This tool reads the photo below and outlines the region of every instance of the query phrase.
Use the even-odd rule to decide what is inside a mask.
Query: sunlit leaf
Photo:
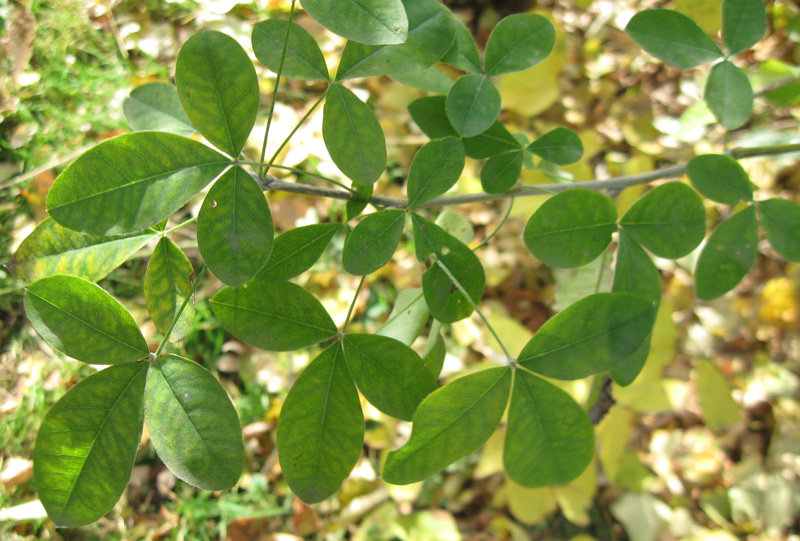
[[[732,397],[730,384],[723,374],[708,360],[698,359],[694,371],[696,390],[700,404],[704,423],[712,430],[720,432],[727,429],[743,420],[742,412],[739,405]]]
[[[327,0],[301,0],[301,4],[308,15],[332,32],[351,40],[369,44],[393,44],[402,43],[406,40],[408,32],[408,21],[405,9],[401,0],[346,0],[334,2]]]
[[[575,132],[566,128],[559,127],[539,137],[526,148],[528,150],[547,161],[557,165],[569,165],[579,160],[583,154],[583,146],[581,140]]]
[[[519,13],[505,18],[494,28],[487,43],[484,61],[486,74],[490,76],[525,70],[534,66],[546,58],[552,50],[555,43],[555,30],[551,22],[542,15],[530,13]]]
[[[458,134],[464,137],[470,137],[475,136],[487,130],[496,121],[501,109],[501,98],[497,89],[488,78],[479,75],[467,74],[458,79],[453,85],[448,94],[445,105],[447,116],[452,126]]]
[[[279,69],[285,41],[288,33],[288,41],[283,63],[282,75],[291,78],[313,81],[327,81],[329,77],[328,69],[322,53],[314,38],[301,25],[280,19],[269,19],[254,25],[252,33],[252,44],[254,53],[260,62],[273,72],[277,73]]]
[[[759,218],[772,248],[785,259],[800,264],[800,206],[793,201],[778,199],[768,199],[757,203]]]
[[[123,103],[123,109],[126,120],[134,131],[161,131],[189,137],[196,132],[182,106],[175,87],[169,84],[156,82],[143,85],[135,88]]]
[[[517,150],[495,155],[488,159],[481,169],[480,176],[482,186],[485,192],[495,194],[504,193],[516,184],[520,177],[523,163],[523,150]]]
[[[767,16],[763,0],[724,0],[723,5],[722,36],[731,56],[743,52],[757,43],[764,35],[767,29]]]
[[[335,234],[341,227],[341,223],[325,223],[298,227],[287,231],[275,238],[271,254],[266,264],[254,279],[271,282],[285,281],[309,269],[321,256]]]
[[[454,137],[447,137],[432,140],[420,148],[416,154],[411,164],[408,176],[408,195],[410,208],[420,205],[446,192],[457,182],[464,168],[465,162],[464,148],[461,142]]]
[[[148,310],[155,326],[162,333],[167,333],[178,311],[191,291],[194,274],[193,267],[183,252],[168,237],[163,237],[154,250],[147,267],[144,282],[144,295]],[[195,312],[194,304],[190,301],[186,306],[171,332],[169,341],[176,342],[182,340],[188,333],[191,327]]]
[[[734,205],[743,199],[749,202],[753,197],[753,193],[747,173],[737,160],[726,155],[708,154],[694,157],[687,165],[687,174],[692,184],[696,190],[706,197],[718,202],[730,205]]]
[[[367,275],[379,269],[391,260],[399,244],[404,229],[405,217],[404,211],[397,209],[389,209],[380,211],[366,216],[353,230],[346,240],[342,254],[342,260],[345,271],[355,275]]]
[[[625,30],[644,50],[668,64],[679,69],[688,69],[703,63],[715,60],[723,56],[722,51],[692,19],[676,11],[665,9],[648,9],[638,13],[631,18]]]
[[[718,63],[713,67],[707,81],[704,96],[705,101],[719,123],[729,131],[743,126],[748,120],[752,112],[754,96],[752,87],[747,77],[738,67],[726,60]]]

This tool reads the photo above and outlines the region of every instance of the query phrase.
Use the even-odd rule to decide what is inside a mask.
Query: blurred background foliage
[[[511,540],[542,539],[664,541],[675,540],[800,539],[800,268],[775,257],[765,245],[752,272],[735,291],[714,302],[696,302],[690,277],[696,253],[678,261],[658,260],[664,294],[648,363],[634,385],[611,389],[616,402],[597,426],[597,459],[580,478],[564,486],[541,489],[520,488],[502,475],[503,427],[478,451],[425,482],[402,487],[385,485],[377,475],[386,453],[408,437],[411,425],[386,417],[364,402],[367,427],[364,451],[356,469],[333,499],[308,507],[290,494],[278,464],[274,432],[284,397],[296,377],[317,351],[271,354],[240,343],[219,328],[206,301],[221,285],[208,279],[198,293],[195,327],[180,345],[181,354],[217,372],[240,413],[246,445],[245,472],[234,491],[216,494],[197,490],[177,480],[156,458],[145,435],[129,487],[117,508],[92,527],[57,531],[37,502],[30,461],[36,432],[47,409],[72,385],[96,369],[61,357],[44,344],[24,321],[21,283],[0,266],[0,539],[201,539]],[[749,77],[757,95],[755,113],[746,127],[725,135],[701,100],[707,71],[677,71],[643,53],[622,30],[634,12],[650,7],[672,7],[694,18],[712,37],[719,32],[721,0],[446,0],[483,44],[497,21],[511,13],[534,10],[550,17],[559,31],[552,56],[533,69],[500,79],[506,125],[532,139],[556,126],[566,125],[580,134],[586,152],[580,162],[557,171],[527,170],[523,183],[580,180],[638,173],[723,148],[797,142],[800,95],[800,8],[790,0],[768,0],[769,33],[754,49],[734,59]],[[254,22],[288,13],[289,0],[0,0],[0,264],[5,265],[21,240],[46,216],[44,198],[57,173],[78,153],[101,140],[128,130],[120,105],[133,87],[152,81],[171,81],[179,45],[200,28],[222,30],[248,49]],[[483,251],[488,283],[483,302],[491,322],[514,355],[550,315],[595,290],[609,290],[612,273],[605,258],[578,270],[551,270],[534,259],[521,242],[523,223],[544,199],[535,197],[515,202],[510,219]],[[399,197],[413,153],[426,139],[412,122],[405,106],[423,93],[384,77],[360,81],[354,90],[378,110],[389,148],[390,164],[376,191]],[[399,291],[421,283],[411,244],[402,244],[391,263],[370,277],[357,303],[353,330],[375,331],[388,317]],[[342,322],[358,281],[341,270],[342,238],[336,237],[321,260],[297,281],[321,299],[338,324]],[[500,357],[498,348],[475,317],[446,327],[445,379]],[[268,197],[278,231],[343,217],[343,204],[275,192]],[[800,170],[796,156],[743,161],[761,197],[778,196],[799,201]],[[281,80],[268,150],[275,149],[322,91],[320,85]],[[130,309],[148,337],[155,334],[141,295],[148,249],[100,283]],[[313,114],[279,159],[285,164],[339,176],[321,140],[321,114]],[[501,221],[509,202],[459,206],[443,213],[476,246]],[[297,18],[320,42],[330,67],[335,67],[343,43],[301,14]],[[470,163],[453,191],[463,193],[481,189],[474,162]],[[583,403],[599,382],[588,380],[558,384]],[[173,237],[195,262],[199,260],[192,228],[183,228]],[[647,188],[639,186],[614,195],[621,214]],[[258,65],[265,109],[276,77]],[[246,150],[257,156],[267,121],[261,117]],[[709,227],[719,222],[724,207],[706,201]],[[181,211],[181,220],[198,215],[202,194]]]

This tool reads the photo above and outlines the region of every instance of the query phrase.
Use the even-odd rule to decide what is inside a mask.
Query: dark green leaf
[[[743,126],[749,118],[752,111],[754,97],[752,88],[746,75],[738,68],[730,62],[726,60],[715,65],[712,69],[705,88],[705,101],[719,123],[729,131]]]
[[[482,72],[479,52],[474,38],[472,33],[460,19],[454,17],[455,23],[455,39],[449,51],[442,57],[441,61],[456,67],[469,73],[478,74]]]
[[[630,20],[625,30],[644,50],[668,64],[679,69],[688,69],[703,63],[715,60],[723,56],[722,51],[695,22],[685,15],[676,11],[665,9],[649,9],[638,13]]]
[[[441,59],[450,48],[454,40],[455,28],[454,18],[447,8],[436,0],[402,0],[408,17],[409,29],[407,38],[404,43],[392,45],[370,45],[356,41],[348,41],[343,51],[336,78],[338,80],[389,74],[399,74],[428,68]]]
[[[66,393],[46,415],[38,434],[34,454],[34,479],[39,497],[50,518],[60,527],[76,527],[94,522],[113,508],[127,486],[141,438],[143,422],[143,396],[147,363],[130,363],[107,368],[81,381]]]
[[[343,265],[346,271],[352,274],[361,276],[369,274],[379,269],[391,260],[397,248],[403,233],[405,218],[405,212],[396,208],[391,210],[383,210],[367,216],[356,226],[345,242],[342,257]]]
[[[393,338],[409,346],[419,337],[425,327],[430,316],[429,310],[425,302],[421,288],[411,288],[400,291],[387,321],[377,330],[376,334]]]
[[[423,290],[426,302],[433,316],[440,321],[448,323],[464,319],[472,313],[474,305],[479,304],[485,286],[485,275],[479,259],[467,246],[435,224],[415,214],[412,214],[417,259],[428,267],[422,279]],[[448,271],[467,293],[469,298],[464,296],[450,277]],[[446,268],[447,272],[443,271],[442,266]]]
[[[27,288],[24,304],[29,319],[36,330],[48,344],[69,356],[89,364],[120,364],[135,361],[149,356],[150,352],[146,342],[133,318],[121,304],[99,286],[78,277],[63,275],[56,275],[40,279]]]
[[[475,136],[489,129],[497,119],[501,109],[501,97],[499,92],[489,79],[480,75],[468,74],[458,79],[451,88],[446,100],[446,113],[451,125],[460,136],[467,137]]]
[[[571,481],[581,474],[594,457],[594,432],[592,423],[584,410],[564,391],[538,377],[521,370],[516,370],[508,420],[508,427],[504,447],[504,466],[509,477],[521,485],[528,487],[541,487],[561,484]]]
[[[590,375],[605,372],[636,351],[651,331],[656,311],[651,300],[629,293],[617,292],[595,294],[578,301],[546,322],[522,350],[518,360],[522,366],[547,377],[566,380],[580,379]]]
[[[568,165],[578,161],[583,156],[583,148],[581,140],[575,132],[566,128],[559,127],[541,136],[528,146],[527,149],[538,156],[556,165]]]
[[[363,199],[354,194],[346,203],[346,221],[349,221],[361,214],[368,204],[367,198],[370,198],[373,194],[374,186],[371,184],[354,184],[353,188],[359,196],[363,196]]]
[[[229,160],[203,144],[172,134],[153,132],[138,132],[119,136],[101,143],[83,154],[60,174],[48,193],[47,202],[48,212],[58,223],[67,228],[99,236],[138,232],[157,223],[176,211],[213,179],[229,164]]]
[[[188,259],[176,244],[167,237],[162,237],[156,247],[148,264],[144,280],[144,297],[152,320],[159,332],[167,333],[178,311],[191,291],[194,277],[194,270]],[[177,342],[183,339],[188,333],[191,327],[195,312],[194,304],[189,301],[171,332],[170,341]]]
[[[55,274],[68,274],[80,277],[90,281],[98,281],[127,260],[137,251],[157,235],[152,231],[113,237],[101,237],[89,235],[65,228],[49,217],[37,226],[20,245],[8,265],[10,271],[24,281],[31,282],[43,277]]]
[[[442,370],[446,353],[446,347],[440,332],[441,324],[438,320],[433,320],[425,348],[422,354],[422,358],[423,362],[436,379],[438,378]]]
[[[342,356],[341,345],[337,342],[321,353],[302,373],[292,387],[281,410],[277,433],[278,448],[282,472],[291,489],[306,503],[317,503],[332,495],[351,472],[360,455],[364,436],[364,419],[358,393]]]
[[[429,96],[416,99],[408,105],[408,109],[411,116],[414,121],[426,135],[432,139],[443,138],[449,136],[458,136],[447,117],[445,108],[446,96]]]
[[[484,61],[486,74],[491,76],[520,71],[533,67],[546,58],[553,49],[555,42],[555,29],[550,21],[541,15],[530,13],[523,13],[505,17],[493,30],[487,43]]]
[[[235,158],[239,155],[254,125],[260,98],[258,80],[253,65],[247,54],[233,38],[216,31],[204,31],[193,36],[181,47],[176,64],[176,82],[181,104],[197,130],[218,148]]]
[[[379,410],[398,419],[411,420],[415,410],[421,401],[437,388],[436,380],[416,352],[398,340],[384,336],[363,334],[346,334],[343,339],[343,348],[345,360],[352,376],[363,395]]]
[[[485,159],[509,151],[522,149],[519,142],[505,127],[501,122],[495,121],[490,128],[478,135],[473,137],[466,137],[462,139],[465,149],[466,155],[471,158],[478,159]]]
[[[636,351],[621,361],[609,371],[614,382],[621,386],[626,386],[631,384],[638,376],[642,370],[648,358],[651,346],[652,332],[651,332]]]
[[[800,206],[793,201],[778,199],[771,199],[758,202],[758,213],[767,237],[773,249],[782,257],[791,262],[800,263]]]
[[[199,249],[210,270],[223,282],[232,286],[240,285],[250,280],[263,268],[271,253],[274,236],[274,228],[271,213],[263,192],[253,177],[237,165],[224,174],[210,189],[198,214],[197,239]]]
[[[453,82],[451,78],[435,65],[423,69],[395,74],[389,74],[390,78],[400,83],[429,92],[447,94],[452,86]]]
[[[722,36],[731,56],[743,52],[757,43],[764,35],[767,29],[767,16],[763,0],[724,0],[722,11]]]
[[[679,182],[671,182],[652,189],[635,203],[621,219],[621,226],[632,238],[658,256],[671,259],[676,259],[687,255],[701,243],[705,235],[705,211],[700,197],[688,186]]]
[[[720,223],[712,233],[698,258],[695,271],[696,297],[701,300],[711,300],[720,297],[732,289],[742,280],[754,263],[758,250],[758,231],[755,207],[751,205]]]
[[[481,184],[485,192],[493,194],[499,194],[505,192],[516,184],[520,177],[523,163],[523,150],[517,150],[496,155],[488,159],[482,168],[480,174]]]
[[[413,432],[410,440],[403,448],[391,452],[386,462],[382,476],[385,481],[392,484],[407,484],[424,480],[483,445],[494,432],[500,421],[507,404],[510,390],[512,370],[506,367],[488,369],[459,378],[430,394],[418,407],[413,418]]]
[[[128,123],[134,131],[161,131],[189,137],[196,131],[181,105],[176,88],[169,84],[156,82],[143,85],[135,88],[123,103],[123,111]]]
[[[751,201],[753,197],[749,177],[744,169],[737,160],[728,156],[710,154],[697,156],[688,163],[687,174],[694,188],[704,196],[715,201],[733,206],[741,200]]]
[[[284,281],[296,276],[309,269],[320,257],[337,231],[341,228],[341,223],[326,223],[324,224],[316,224],[294,228],[282,234],[275,238],[271,255],[261,272],[256,276],[257,280],[272,282]]]
[[[314,81],[329,81],[329,75],[327,65],[320,49],[313,37],[301,25],[280,19],[270,19],[257,24],[253,27],[252,38],[252,46],[257,59],[270,70],[277,73],[279,69],[285,41],[288,33],[288,41],[283,66],[282,75],[291,78]]]
[[[333,84],[329,90],[323,112],[323,138],[333,161],[342,172],[357,184],[372,184],[378,179],[386,166],[387,155],[383,131],[377,119],[369,107],[355,96],[353,92],[339,84]]]
[[[175,355],[166,355],[154,361],[148,370],[145,392],[145,419],[154,448],[165,465],[179,478],[192,485],[205,490],[227,490],[236,484],[242,472],[244,453],[241,430],[238,415],[226,393],[214,376],[197,363]]]
[[[320,302],[301,287],[289,282],[270,283],[255,281],[235,288],[226,287],[219,291],[211,300],[213,310],[223,327],[241,340],[263,349],[274,351],[292,351],[315,344],[336,334],[337,329],[333,321]]]
[[[397,44],[405,42],[408,34],[408,21],[405,9],[401,0],[343,0],[335,2],[328,0],[301,0],[301,4],[308,15],[332,32],[351,40],[369,44]]]
[[[464,168],[465,162],[464,148],[461,142],[453,136],[431,140],[419,149],[412,162],[408,177],[408,189],[409,207],[418,206],[433,199],[449,190],[458,180]]]
[[[547,200],[531,217],[527,223],[524,232],[524,241],[529,250],[546,265],[565,268],[581,266],[592,261],[602,253],[610,243],[612,234],[616,229],[617,210],[610,199],[599,193],[581,188],[560,192]]]

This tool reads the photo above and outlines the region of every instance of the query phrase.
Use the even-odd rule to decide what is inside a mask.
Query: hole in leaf
[[[212,200],[211,204],[211,208],[216,208],[218,204],[216,200]]]

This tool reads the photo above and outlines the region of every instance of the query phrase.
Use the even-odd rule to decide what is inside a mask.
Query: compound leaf
[[[453,17],[455,24],[455,39],[449,51],[442,57],[441,61],[463,70],[468,73],[481,74],[481,62],[478,48],[472,33],[460,19]]]
[[[793,201],[778,199],[769,199],[757,203],[761,224],[772,247],[781,257],[791,262],[800,263],[800,206]]]
[[[517,361],[526,368],[544,376],[564,380],[580,379],[590,375],[605,372],[636,351],[652,330],[655,314],[655,309],[651,300],[631,293],[617,292],[593,294],[570,306],[546,322],[523,349]]]
[[[339,84],[333,84],[327,94],[323,115],[323,139],[333,161],[342,172],[357,184],[372,184],[378,179],[386,166],[387,155],[383,131],[377,119],[369,107],[358,98],[353,92]]]
[[[435,378],[438,378],[442,370],[446,353],[446,347],[440,331],[441,325],[440,321],[434,320],[431,326],[426,345],[422,355],[423,362],[428,370],[432,373]]]
[[[33,326],[46,342],[58,350],[73,358],[91,364],[121,364],[135,361],[149,356],[150,352],[146,342],[133,318],[119,302],[97,285],[78,277],[63,275],[55,275],[40,279],[27,288],[24,302],[27,315]]]
[[[348,39],[367,44],[397,44],[405,42],[407,37],[409,24],[405,9],[401,0],[346,0],[334,2],[327,0],[301,0],[301,4],[308,15],[332,32]]]
[[[191,291],[194,274],[194,270],[189,260],[177,245],[167,237],[162,237],[156,246],[148,264],[144,280],[144,295],[148,311],[158,331],[164,334],[168,331],[178,311]],[[188,333],[191,327],[195,312],[193,303],[189,301],[171,332],[170,341],[177,342],[183,339]]]
[[[379,269],[391,260],[399,244],[403,231],[405,220],[405,212],[396,208],[377,212],[366,216],[354,229],[345,241],[342,257],[343,265],[346,271],[352,274],[361,276],[369,274]]]
[[[719,123],[729,131],[743,126],[749,118],[753,108],[754,94],[750,83],[747,77],[742,71],[729,61],[725,60],[716,64],[712,69],[706,84],[704,98],[709,108]]]
[[[165,355],[151,363],[147,375],[144,400],[145,404],[145,419],[154,448],[165,465],[179,478],[192,485],[205,490],[227,490],[236,484],[242,472],[244,453],[241,430],[238,415],[225,391],[213,375],[197,363],[175,355]]]
[[[199,132],[218,148],[235,158],[239,155],[254,125],[260,98],[258,80],[250,58],[235,39],[216,31],[203,31],[191,37],[181,48],[176,63],[176,83],[181,103],[187,115]]]
[[[317,43],[308,31],[298,24],[280,19],[270,19],[257,24],[253,27],[252,38],[252,46],[257,59],[270,70],[277,73],[279,69],[285,41],[288,33],[288,42],[284,59],[282,75],[291,78],[314,81],[329,81],[329,73],[324,57]]]
[[[136,87],[123,102],[123,112],[128,123],[134,131],[162,131],[188,137],[194,134],[195,130],[190,120],[182,108],[176,88],[170,84],[155,82]]]
[[[410,441],[403,447],[390,453],[385,465],[382,477],[386,482],[394,484],[407,484],[424,480],[483,445],[497,428],[507,404],[511,383],[512,369],[507,367],[499,367],[485,370],[459,378],[428,395],[417,408],[413,418],[413,431]]]
[[[377,330],[376,334],[393,338],[409,346],[419,337],[425,327],[430,316],[430,312],[425,302],[421,288],[409,288],[399,292],[393,308],[386,322]]]
[[[486,75],[491,76],[520,71],[533,67],[546,58],[553,49],[555,42],[555,29],[551,22],[541,15],[529,13],[521,13],[504,18],[493,30],[487,42],[484,62]]]
[[[427,136],[432,139],[444,138],[450,136],[458,137],[458,134],[452,126],[447,116],[445,105],[446,101],[446,96],[427,96],[416,99],[408,105],[408,109],[411,116],[414,121]]]
[[[229,165],[229,160],[203,144],[172,134],[156,132],[137,132],[118,136],[103,142],[83,154],[59,175],[47,195],[47,208],[52,218],[64,227],[98,236],[114,235],[138,232],[161,221],[177,210]]]
[[[143,397],[148,363],[129,363],[107,368],[79,382],[62,397],[46,415],[39,430],[34,451],[34,477],[39,497],[52,520],[60,527],[76,527],[94,522],[113,508],[127,486],[141,439],[143,420]]]
[[[415,410],[421,401],[437,388],[436,380],[416,352],[402,342],[386,336],[363,334],[346,334],[342,340],[344,357],[350,372],[363,395],[379,410],[398,419],[411,420]]]
[[[758,228],[755,207],[751,205],[720,223],[709,237],[698,259],[695,270],[696,297],[702,300],[711,300],[720,297],[732,289],[742,280],[754,263],[758,252]]]
[[[529,219],[524,230],[524,240],[527,247],[536,257],[549,266],[564,268],[579,267],[592,261],[606,249],[611,240],[611,236],[616,229],[617,210],[610,199],[599,193],[581,188],[560,192],[547,200]]]
[[[623,217],[620,223],[623,229],[635,240],[660,257],[675,259],[685,256],[697,247],[702,241],[705,235],[705,211],[700,197],[689,187],[679,182],[671,182],[652,189],[635,203]]]
[[[482,186],[485,192],[493,194],[499,194],[505,192],[516,184],[520,177],[523,164],[523,150],[515,150],[508,152],[496,155],[488,159],[481,169],[480,176]]]
[[[213,310],[223,327],[240,339],[259,348],[272,351],[291,351],[306,347],[319,342],[336,334],[337,328],[330,316],[318,300],[298,285],[288,282],[269,283],[258,281],[253,281],[243,286],[222,288],[211,300]]]
[[[505,440],[503,459],[506,472],[515,482],[527,487],[539,487],[563,484],[576,478],[584,471],[594,455],[594,433],[593,426],[587,414],[566,392],[536,376],[518,369],[515,375],[508,420],[508,428]]]
[[[10,271],[23,281],[31,282],[44,277],[56,274],[67,274],[77,276],[90,281],[99,281],[127,260],[137,251],[157,235],[152,231],[112,237],[93,236],[63,227],[50,218],[46,218],[22,242],[8,265]]]
[[[256,181],[240,167],[236,166],[224,174],[210,189],[198,214],[197,239],[199,249],[210,270],[223,282],[232,286],[240,285],[251,279],[263,268],[271,253],[274,236],[274,228],[271,213],[263,192]]]
[[[475,136],[462,138],[462,143],[464,144],[466,155],[471,158],[478,159],[485,159],[509,151],[522,149],[520,143],[505,127],[501,122],[495,121],[487,130]]]
[[[296,276],[309,269],[321,256],[335,234],[341,227],[341,223],[325,223],[298,227],[285,232],[275,238],[271,254],[264,267],[255,279],[270,282],[284,281]]]
[[[751,201],[753,197],[749,176],[739,162],[733,158],[725,155],[708,154],[697,156],[690,161],[687,166],[687,174],[694,188],[704,196],[714,201],[730,205],[735,205],[741,200]]]
[[[341,346],[338,342],[325,350],[308,365],[291,388],[282,407],[277,432],[277,441],[282,472],[293,492],[307,503],[320,502],[333,494],[347,477],[355,465],[361,452],[365,424],[358,393],[343,359]]]
[[[527,147],[527,150],[547,161],[557,165],[568,165],[578,161],[583,156],[583,148],[581,140],[575,132],[566,128],[559,127],[539,137]]]
[[[631,18],[625,30],[644,50],[668,64],[679,69],[688,69],[703,63],[715,60],[723,56],[722,52],[706,33],[691,19],[685,15],[676,11],[665,9],[648,9],[638,13]]]
[[[354,184],[353,187],[356,193],[347,201],[345,207],[346,221],[349,221],[361,214],[368,204],[368,198],[372,197],[374,189],[373,184]]]
[[[422,146],[415,155],[410,167],[408,178],[408,188],[409,208],[421,205],[446,192],[458,181],[465,165],[465,156],[463,144],[454,137],[446,137],[441,139],[434,139]]]
[[[764,35],[767,29],[767,16],[763,0],[724,0],[722,8],[722,36],[731,56],[743,52],[757,43]]]
[[[489,79],[480,75],[468,74],[459,78],[452,86],[447,96],[445,105],[446,113],[451,125],[460,136],[467,137],[475,136],[487,130],[496,121],[501,109],[501,97],[499,92]]]

